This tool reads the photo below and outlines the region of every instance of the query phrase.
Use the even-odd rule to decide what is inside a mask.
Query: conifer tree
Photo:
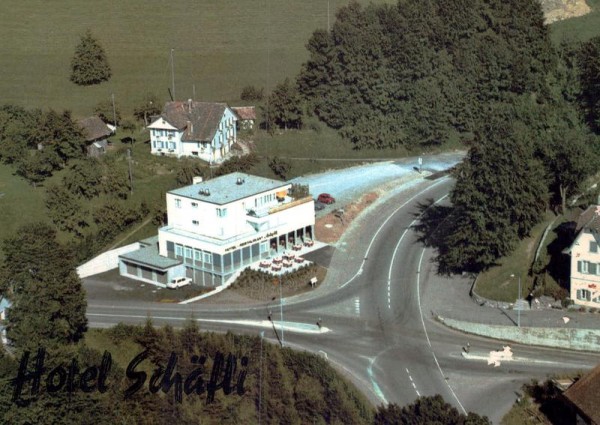
[[[104,81],[108,81],[111,76],[111,70],[104,50],[96,39],[92,35],[89,29],[81,38],[79,45],[77,46],[71,62],[71,67],[72,71],[70,79],[76,84],[84,86],[98,84]]]
[[[32,351],[40,347],[52,349],[62,345],[74,343],[81,339],[87,327],[85,294],[82,283],[75,270],[73,259],[67,250],[58,243],[54,229],[44,223],[34,223],[20,228],[16,236],[5,240],[3,248],[6,255],[0,269],[0,291],[8,296],[12,304],[8,312],[7,336],[18,349]]]

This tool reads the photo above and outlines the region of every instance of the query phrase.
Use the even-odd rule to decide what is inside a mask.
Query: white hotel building
[[[290,195],[292,184],[241,173],[233,173],[214,179],[173,190],[166,194],[168,225],[159,229],[158,236],[141,242],[142,249],[119,256],[120,275],[162,286],[175,277],[188,276],[197,285],[210,287],[224,284],[233,274],[254,262],[275,255],[314,238],[314,202],[310,195],[296,200]]]

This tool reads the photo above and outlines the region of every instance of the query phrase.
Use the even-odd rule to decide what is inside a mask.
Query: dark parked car
[[[334,198],[329,194],[325,193],[321,193],[318,197],[317,200],[325,204],[331,204],[335,203],[335,198]]]
[[[315,211],[320,211],[324,209],[325,208],[325,204],[317,200],[315,200],[314,205]]]

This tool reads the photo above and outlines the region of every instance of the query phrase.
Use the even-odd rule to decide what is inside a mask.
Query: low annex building
[[[311,195],[295,199],[290,192],[293,184],[241,173],[232,173],[205,182],[201,182],[170,191],[166,195],[168,225],[159,229],[158,236],[141,242],[142,249],[119,256],[120,275],[162,286],[174,278],[184,276],[192,279],[193,284],[210,287],[222,285],[235,273],[251,264],[290,249],[296,244],[300,244],[313,239],[315,219],[314,202]]]
[[[197,102],[191,100],[185,101],[174,101],[166,103],[160,116],[154,118],[148,127],[150,134],[151,153],[155,155],[174,156],[178,157],[188,156],[200,158],[211,163],[220,162],[227,158],[237,137],[236,128],[237,115],[224,103]]]
[[[570,270],[570,297],[575,304],[590,307],[600,307],[600,206],[591,206],[579,216],[575,232],[575,239],[571,246],[564,250],[563,252],[571,256]]]
[[[92,116],[87,118],[79,120],[78,124],[81,128],[87,144],[87,155],[91,157],[98,157],[105,153],[109,145],[108,137],[114,134],[115,130],[114,126],[111,126],[105,123],[97,116]]]

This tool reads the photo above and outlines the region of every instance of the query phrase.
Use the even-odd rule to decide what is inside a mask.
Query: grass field
[[[8,165],[0,164],[0,240],[6,236],[14,234],[17,228],[24,224],[39,221],[49,221],[46,216],[44,203],[45,191],[42,187],[34,188],[24,180],[18,177],[13,175],[14,169]]]
[[[586,41],[596,36],[600,36],[600,0],[585,0],[592,10],[589,14],[579,17],[565,20],[553,23],[550,27],[552,40],[556,43],[560,43],[563,39],[572,40]]]
[[[554,218],[553,213],[547,213],[545,219],[531,231],[531,236],[521,241],[511,255],[500,259],[501,264],[488,270],[479,275],[477,283],[476,292],[481,296],[489,299],[510,302],[514,302],[518,296],[518,278],[520,275],[521,281],[522,296],[525,297],[532,286],[531,278],[528,274],[535,255],[536,248],[546,227]],[[511,278],[511,274],[514,274],[515,278]],[[544,242],[547,244],[548,240]]]
[[[197,100],[239,102],[240,88],[252,84],[268,91],[287,76],[294,77],[308,56],[305,45],[313,30],[327,27],[327,7],[329,3],[331,24],[336,9],[347,4],[349,0],[324,0],[239,2],[234,0],[196,1],[172,0],[167,3],[154,0],[98,0],[93,3],[71,0],[50,3],[39,0],[23,0],[4,7],[0,17],[0,61],[2,65],[0,88],[3,103],[12,103],[24,106],[73,110],[76,117],[90,114],[98,101],[110,99],[112,92],[125,115],[130,115],[133,105],[142,100],[145,93],[154,92],[164,101],[168,98],[167,88],[171,86],[170,51],[174,48],[175,94],[178,99],[191,98],[195,90]],[[89,28],[106,51],[113,73],[110,81],[91,87],[79,87],[69,81],[71,58],[80,37]]]

